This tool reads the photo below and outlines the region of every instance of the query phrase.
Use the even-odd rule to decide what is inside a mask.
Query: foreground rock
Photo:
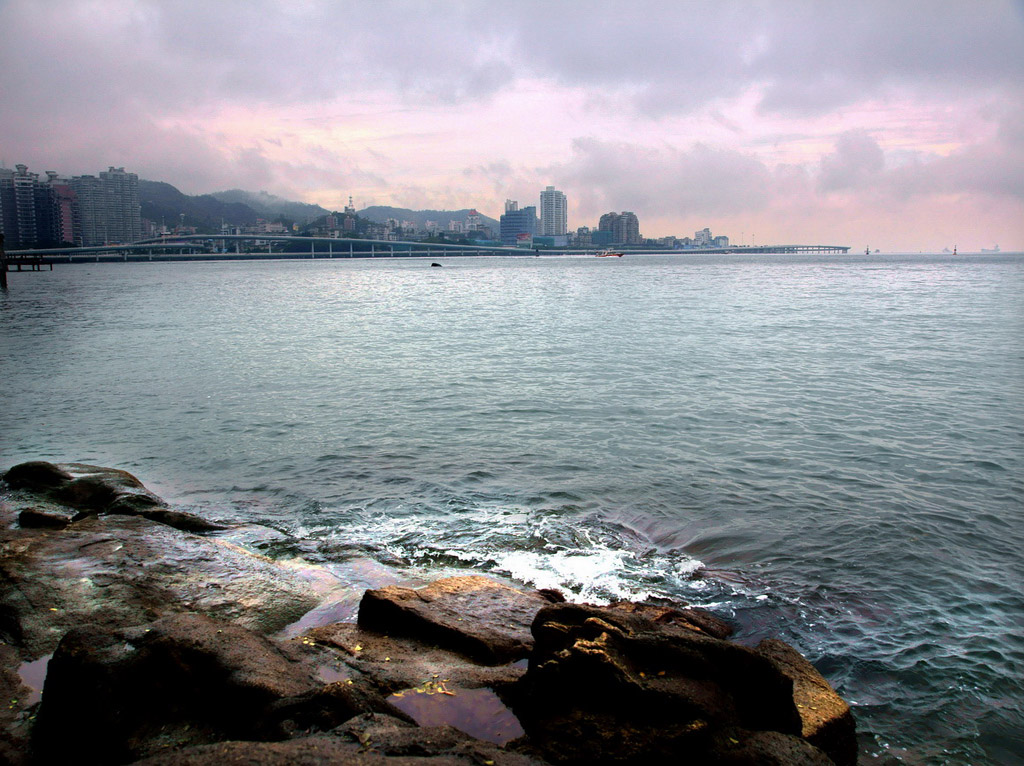
[[[542,761],[476,740],[450,727],[445,726],[420,728],[385,715],[370,714],[354,718],[328,735],[309,736],[279,743],[233,742],[190,748],[139,761],[135,766],[206,766],[210,764],[229,766],[488,766],[541,766]]]
[[[753,650],[674,624],[659,624],[640,613],[620,609],[564,604],[543,608],[533,623],[535,646],[514,707],[533,745],[548,761],[577,764],[646,763],[832,764],[826,755],[801,737],[802,723],[793,695],[793,682],[776,664]]]
[[[352,623],[338,623],[310,630],[305,637],[321,646],[336,650],[344,660],[346,666],[370,679],[383,693],[391,694],[433,683],[444,683],[449,690],[490,688],[503,693],[514,685],[526,671],[526,661],[501,665],[483,665],[459,653],[438,646],[430,641],[408,636],[387,635],[368,630]]]
[[[221,525],[215,524],[195,515],[166,508],[161,498],[148,490],[136,477],[125,471],[79,463],[54,464],[43,461],[33,461],[14,466],[1,477],[12,489],[29,491],[53,501],[79,510],[68,521],[76,521],[91,515],[104,514],[137,515],[187,531],[202,532],[224,529]],[[27,517],[42,526],[62,526],[52,522],[39,524],[46,512]]]
[[[853,766],[857,758],[857,746],[854,720],[848,705],[812,665],[796,649],[777,639],[767,639],[758,644],[755,651],[768,659],[793,682],[793,697],[801,718],[801,734],[809,742],[824,751],[840,766]]]
[[[619,764],[678,763],[852,765],[857,754],[849,709],[807,661],[784,642],[768,640],[753,650],[728,641],[730,626],[704,611],[625,602],[603,607],[565,604],[559,593],[519,589],[483,576],[446,577],[420,589],[391,586],[364,591],[357,623],[322,624],[330,609],[315,578],[217,538],[190,533],[205,527],[167,507],[128,473],[75,464],[30,463],[7,472],[9,490],[0,501],[0,687],[12,702],[0,718],[0,764],[106,763],[185,764],[506,764]],[[14,672],[28,659],[37,668],[52,651],[41,705]]]
[[[313,585],[298,573],[285,569],[270,560],[215,539],[186,535],[173,528],[140,517],[119,516],[90,517],[62,529],[7,530],[0,538],[0,639],[21,649],[26,660],[52,653],[61,637],[71,628],[88,624],[110,628],[142,624],[168,613],[194,611],[230,620],[264,633],[276,632],[319,603]]]
[[[420,590],[395,586],[366,591],[360,604],[358,619],[360,626],[383,633],[418,637],[462,653],[482,663],[496,665],[526,658],[532,645],[530,626],[538,611],[558,596],[533,591],[524,592],[483,576],[463,576],[442,579]]]
[[[144,626],[110,631],[87,627],[73,630],[64,637],[51,660],[33,737],[36,756],[43,762],[123,763],[167,749],[232,740],[277,740],[331,729],[362,713],[373,712],[405,717],[360,676],[325,684],[317,672],[326,658],[302,642],[279,644],[239,626],[196,615],[173,615]]]

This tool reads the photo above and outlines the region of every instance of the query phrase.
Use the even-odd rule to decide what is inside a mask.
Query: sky
[[[341,210],[351,194],[358,209],[375,204],[421,209],[476,209],[497,218],[507,199],[537,205],[542,188],[552,184],[568,197],[569,227],[594,226],[605,211],[634,211],[644,237],[689,236],[704,226],[738,244],[834,244],[893,251],[1024,249],[1024,0],[713,0],[501,0],[0,0],[0,164],[73,175],[123,166],[145,179],[167,181],[190,195],[242,187]]]

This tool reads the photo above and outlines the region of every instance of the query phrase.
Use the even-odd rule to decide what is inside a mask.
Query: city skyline
[[[98,6],[69,0],[48,4],[11,0],[0,7],[0,62],[8,74],[0,130],[0,164],[22,163],[75,176],[112,164],[197,194],[233,188],[259,190],[340,210],[350,194],[365,203],[417,209],[477,209],[497,219],[503,199],[537,200],[538,191],[552,185],[568,198],[568,231],[593,224],[609,210],[636,211],[646,237],[682,236],[704,226],[730,233],[734,243],[821,241],[887,250],[1024,248],[1024,9],[1009,0],[974,3],[863,3],[853,7],[805,4],[533,3],[348,4],[252,2],[243,13],[229,4],[118,2]]]

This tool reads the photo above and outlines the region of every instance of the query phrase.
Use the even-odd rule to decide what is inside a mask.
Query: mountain
[[[382,223],[386,222],[390,217],[400,221],[415,221],[417,229],[426,229],[426,221],[436,221],[442,229],[446,229],[450,221],[465,222],[470,210],[466,209],[454,211],[422,210],[416,211],[409,209],[386,206],[370,206],[358,212],[359,216],[375,222]],[[481,213],[481,221],[483,225],[491,227],[494,232],[499,231],[499,222]]]
[[[183,221],[186,225],[195,226],[203,233],[219,232],[222,223],[232,226],[252,225],[259,219],[276,220],[282,218],[302,224],[307,221],[329,215],[330,211],[318,205],[292,201],[264,192],[252,192],[236,189],[201,195],[186,195],[168,183],[139,179],[139,191],[142,217],[172,228]],[[443,231],[450,221],[464,222],[471,211],[467,209],[453,211],[419,210],[382,206],[372,206],[358,212],[358,216],[370,221],[383,223],[392,218],[402,221],[414,221],[418,229],[426,229],[426,221],[436,221]],[[499,221],[481,214],[481,222],[497,233]]]
[[[327,215],[332,212],[318,205],[292,201],[276,196],[264,191],[254,193],[238,189],[232,189],[219,192],[215,192],[210,195],[223,202],[245,204],[260,214],[264,218],[275,218],[279,216],[301,223],[309,219]]]
[[[211,195],[186,195],[168,183],[139,179],[139,196],[143,218],[172,227],[180,223],[182,214],[185,218],[185,224],[209,231],[219,231],[222,221],[235,226],[253,224],[262,216],[250,206],[237,202],[222,201]]]

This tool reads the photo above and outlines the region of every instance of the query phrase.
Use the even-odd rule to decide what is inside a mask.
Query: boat
[[[595,256],[598,257],[622,257],[625,253],[609,250],[604,250],[596,253]]]
[[[1001,252],[998,243],[992,249],[988,249],[982,248],[981,251],[983,253],[997,253]]]

